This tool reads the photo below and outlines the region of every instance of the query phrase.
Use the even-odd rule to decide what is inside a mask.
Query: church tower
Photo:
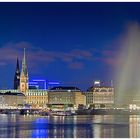
[[[15,70],[14,83],[14,89],[19,89],[20,83],[20,75],[19,62],[17,57],[16,72]]]
[[[24,54],[22,62],[22,68],[20,78],[20,91],[25,94],[26,94],[26,92],[28,89],[28,73],[26,64],[25,51],[25,47],[24,49]]]

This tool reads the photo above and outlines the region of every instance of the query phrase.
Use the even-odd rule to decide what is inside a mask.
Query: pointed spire
[[[18,70],[19,72],[19,61],[17,56],[17,61],[16,68],[16,72]]]
[[[16,69],[14,79],[14,89],[18,89],[19,88],[20,80],[20,72],[19,65],[18,56],[17,58]]]
[[[23,56],[22,65],[26,66],[26,62],[25,53],[25,47],[24,49],[24,55]]]
[[[25,51],[25,47],[24,49],[24,54],[22,62],[22,70],[21,74],[26,75],[24,76],[28,75],[27,71],[26,60]]]
[[[26,64],[25,53],[25,47],[24,50],[24,59],[23,57],[24,64]]]
[[[24,53],[22,61],[22,69],[20,77],[20,91],[24,93],[26,93],[26,92],[28,89],[28,73],[26,63],[26,58],[25,51],[25,47],[24,49]]]

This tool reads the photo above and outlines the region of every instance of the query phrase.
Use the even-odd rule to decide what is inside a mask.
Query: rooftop
[[[107,88],[105,89],[110,88],[114,88],[111,86],[92,86],[88,88],[87,91],[93,91],[93,90],[98,88],[101,89]]]
[[[49,90],[81,90],[79,88],[75,87],[69,87],[57,86],[59,87],[54,87]]]
[[[11,95],[22,96],[26,96],[22,93],[18,92],[14,92],[8,91],[9,92],[1,93],[0,91],[0,95]]]

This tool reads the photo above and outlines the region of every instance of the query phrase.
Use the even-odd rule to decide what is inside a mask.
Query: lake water
[[[99,115],[87,116],[83,115],[79,116],[66,116],[68,117],[60,116],[56,116],[52,117],[48,116],[36,116],[30,115],[26,116],[22,115],[10,115],[0,114],[0,138],[95,138],[135,138],[140,137],[140,116],[138,115]]]

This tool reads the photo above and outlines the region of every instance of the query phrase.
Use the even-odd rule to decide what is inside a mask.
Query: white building
[[[6,91],[6,92],[3,91],[2,93],[0,90],[0,107],[4,108],[4,107],[8,106],[7,107],[9,106],[14,107],[18,107],[20,105],[24,105],[26,103],[26,99],[25,95],[19,92]]]
[[[85,93],[86,97],[86,102],[87,106],[94,105],[96,105],[94,106],[98,108],[103,107],[112,107],[114,105],[115,99],[114,92],[114,88],[112,87],[91,87],[89,91]]]

